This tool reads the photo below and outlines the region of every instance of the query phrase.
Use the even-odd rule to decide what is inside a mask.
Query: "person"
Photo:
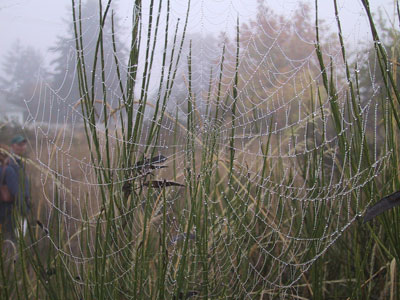
[[[13,212],[13,208],[15,204],[15,200],[18,195],[18,177],[13,168],[9,166],[9,158],[7,154],[10,151],[6,145],[0,145],[0,184],[7,186],[9,192],[11,196],[11,202],[0,202],[0,231],[3,239],[15,240],[15,234],[13,228],[13,222],[12,218]]]
[[[25,218],[31,207],[30,201],[30,188],[29,179],[26,173],[24,159],[27,149],[27,141],[25,137],[21,135],[17,135],[12,138],[10,151],[12,155],[8,157],[6,167],[11,169],[5,177],[5,181],[9,182],[11,188],[17,192],[14,194],[15,200],[10,204],[1,203],[4,207],[4,224],[5,226],[4,231],[5,237],[15,240],[15,229],[13,216],[14,214],[13,208],[17,208],[20,215]]]

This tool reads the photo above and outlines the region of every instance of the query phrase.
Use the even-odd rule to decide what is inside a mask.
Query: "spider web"
[[[161,69],[166,11],[163,7],[153,65],[150,72],[145,73],[147,30],[150,11],[144,6],[134,101],[130,103],[121,96],[112,53],[105,56],[104,77],[97,73],[94,119],[83,109],[84,97],[77,101],[69,101],[77,86],[55,86],[43,81],[37,84],[41,102],[37,111],[29,110],[36,136],[36,160],[41,170],[40,178],[42,199],[41,228],[36,231],[38,238],[34,245],[55,251],[78,290],[103,284],[107,291],[116,290],[127,298],[133,298],[139,288],[146,297],[155,297],[152,291],[159,276],[164,276],[165,295],[172,296],[178,291],[204,298],[230,297],[249,298],[290,289],[296,291],[312,264],[322,256],[363,213],[367,204],[374,199],[365,199],[365,190],[377,195],[376,182],[392,150],[380,146],[380,118],[385,112],[375,99],[380,91],[376,85],[368,96],[358,96],[356,105],[351,103],[351,80],[355,80],[358,70],[351,70],[351,78],[347,78],[339,40],[326,34],[321,42],[326,74],[321,69],[315,45],[315,31],[309,31],[314,23],[315,8],[289,4],[282,9],[292,17],[279,18],[279,12],[243,1],[196,1],[190,8],[188,31],[180,49],[188,1],[172,1],[169,21],[172,29],[179,20],[177,43],[173,43],[173,30],[168,34],[165,67]],[[94,53],[98,39],[83,28],[83,53]],[[139,137],[128,139],[129,124],[143,117]],[[238,18],[248,26],[239,26],[240,46],[238,60],[235,27]],[[167,80],[168,62],[177,70],[173,86]],[[376,64],[360,54],[358,64],[368,64],[372,75]],[[74,63],[75,69],[65,69],[65,78],[72,76],[77,82],[79,69]],[[94,275],[94,266],[99,259],[105,264],[102,275]],[[321,28],[336,27],[334,11]],[[132,18],[121,14],[122,27],[131,25]],[[160,126],[155,139],[148,139],[154,126]],[[157,108],[157,99],[166,99],[165,109]],[[128,69],[128,61],[120,59],[120,70]],[[104,80],[106,84],[107,100],[99,87]],[[68,60],[75,61],[75,49],[71,48]],[[132,120],[124,110],[130,106],[134,116]],[[85,137],[94,127],[97,137]],[[333,85],[324,87],[324,74]],[[340,5],[338,14],[350,12]],[[221,33],[219,37],[209,35],[217,29]],[[143,108],[140,103],[144,96],[148,100]],[[114,35],[129,36],[122,30]],[[134,288],[133,280],[143,286]],[[156,3],[152,13],[157,16]],[[110,31],[105,31],[105,36],[111,37]],[[96,19],[97,15],[84,17]]]

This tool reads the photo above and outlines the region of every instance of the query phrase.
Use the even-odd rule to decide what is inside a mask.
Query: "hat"
[[[18,144],[24,142],[26,142],[27,141],[25,137],[21,135],[18,135],[14,136],[11,140],[11,144]]]

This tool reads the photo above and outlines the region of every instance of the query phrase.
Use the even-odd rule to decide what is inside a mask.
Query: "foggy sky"
[[[47,61],[51,59],[52,55],[49,51],[49,47],[53,46],[57,35],[63,35],[67,28],[67,20],[71,20],[71,0],[0,0],[0,74],[2,73],[1,66],[4,60],[4,56],[16,40],[20,41],[22,45],[29,45],[41,51]],[[190,31],[206,33],[211,31],[215,33],[233,30],[238,15],[242,23],[257,13],[257,0],[199,0],[192,2],[192,22],[189,27]],[[369,29],[360,0],[338,0],[340,12],[343,27],[347,41],[353,45],[357,45],[360,41],[370,37]],[[117,0],[118,12],[123,26],[130,28],[132,5],[133,0]],[[297,5],[298,1],[292,0],[266,0],[265,2],[279,13],[291,14]],[[320,0],[319,7],[321,18],[326,19],[327,26],[336,27],[333,8],[333,0]],[[172,20],[184,17],[188,0],[171,0]],[[369,0],[374,12],[378,6],[383,8],[389,16],[393,16],[393,0]],[[311,4],[314,8],[314,0],[308,0]]]

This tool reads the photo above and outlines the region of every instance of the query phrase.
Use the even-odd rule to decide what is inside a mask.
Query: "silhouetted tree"
[[[277,14],[260,1],[259,11],[255,19],[242,25],[240,29],[240,37],[242,52],[240,69],[242,92],[245,97],[241,111],[255,110],[265,113],[274,112],[280,116],[284,116],[289,103],[296,97],[309,98],[308,94],[310,90],[306,88],[320,71],[315,53],[315,25],[308,6],[301,3],[289,21],[286,16]]]
[[[367,105],[372,103],[371,113],[369,115],[370,121],[366,123],[368,140],[372,147],[374,143],[378,144],[377,150],[380,151],[385,143],[387,134],[382,121],[387,118],[383,116],[392,108],[389,101],[388,92],[382,73],[374,44],[368,42],[363,50],[356,53],[353,65],[357,65],[358,84],[359,90],[359,95],[363,106]],[[400,31],[383,16],[382,11],[378,10],[377,27],[382,45],[385,47],[389,62],[389,69],[392,73],[398,89],[400,85]],[[387,99],[387,108],[381,105],[377,107],[376,117],[379,125],[383,125],[375,128],[375,123],[373,119],[375,116],[374,108],[375,103],[380,103],[382,99]],[[396,98],[391,88],[389,77],[385,76],[390,88],[389,91],[393,97],[396,106]]]
[[[192,80],[191,85],[192,95],[196,100],[196,108],[201,112],[203,112],[205,108],[210,81],[210,74],[211,68],[214,73],[213,78],[218,70],[216,63],[219,59],[220,53],[218,45],[218,41],[214,36],[210,35],[203,36],[199,33],[193,33],[186,36],[180,61],[181,62],[177,70],[176,77],[169,101],[168,109],[174,114],[177,107],[180,112],[187,113],[188,92],[189,88],[188,60],[190,44],[191,42],[191,76]],[[181,118],[185,118],[183,114]]]
[[[104,71],[106,77],[105,82],[107,93],[107,102],[113,107],[117,106],[119,94],[120,95],[118,87],[119,84],[116,71],[112,37],[111,17],[108,15],[103,31],[104,61],[104,69],[102,70],[100,50],[96,54],[96,46],[98,39],[100,30],[99,21],[99,9],[97,1],[90,0],[82,4],[81,17],[80,23],[82,30],[82,38],[84,49],[85,66],[87,71],[87,80],[91,85],[95,57],[97,57],[94,82],[95,88],[95,99],[99,101],[103,101],[103,96],[101,72]],[[55,106],[59,115],[66,122],[70,121],[70,117],[69,112],[80,108],[77,104],[81,98],[79,93],[77,69],[76,48],[76,41],[74,27],[72,20],[68,27],[68,31],[64,36],[59,36],[54,47],[51,49],[57,54],[56,58],[51,62],[54,69],[53,80],[53,86],[57,94],[57,102]],[[120,27],[116,16],[114,23],[116,33],[115,38],[117,47],[117,51],[116,55],[121,65],[126,65],[126,48],[119,39]],[[99,118],[101,118],[101,112],[99,112]]]
[[[360,93],[363,99],[368,100],[371,96],[376,97],[386,97],[387,93],[376,53],[374,47],[369,42],[362,51],[356,57],[356,61],[360,61],[363,63],[358,63],[358,69]],[[387,18],[382,15],[382,11],[378,11],[378,20],[377,25],[381,41],[386,49],[386,53],[391,64],[392,71],[398,75],[396,75],[398,87],[400,83],[400,49],[399,45],[400,39],[400,31],[393,25],[387,23]]]
[[[0,79],[0,88],[7,93],[9,99],[6,99],[13,104],[20,107],[27,107],[31,114],[35,114],[38,108],[39,104],[43,99],[42,95],[40,93],[42,81],[47,79],[49,74],[43,65],[44,60],[42,54],[37,50],[30,46],[23,46],[18,40],[8,52],[4,58],[2,63],[3,75]]]

